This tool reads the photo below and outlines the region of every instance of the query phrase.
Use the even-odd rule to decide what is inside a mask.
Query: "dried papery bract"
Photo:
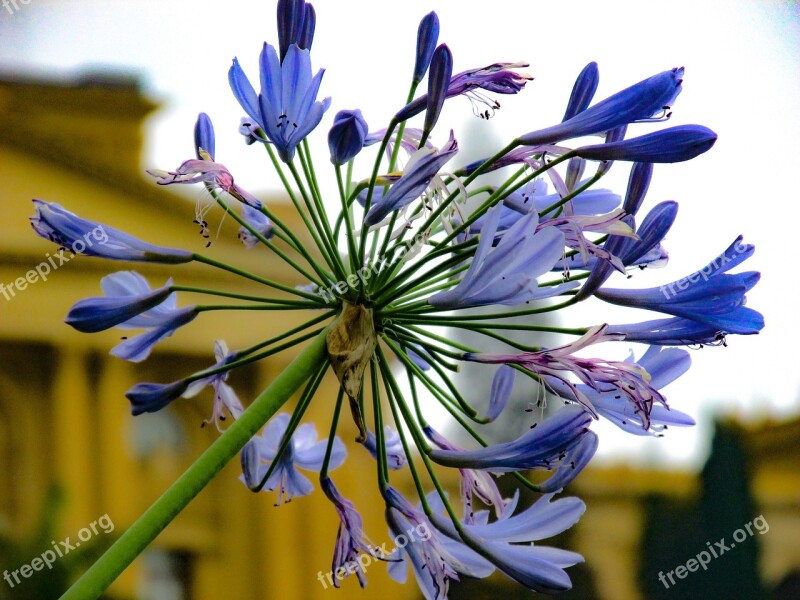
[[[359,431],[358,443],[366,440],[366,428],[358,400],[360,394],[364,372],[374,352],[377,342],[373,321],[372,310],[360,305],[343,302],[343,310],[332,323],[327,334],[327,349],[332,368],[349,399],[352,414]]]

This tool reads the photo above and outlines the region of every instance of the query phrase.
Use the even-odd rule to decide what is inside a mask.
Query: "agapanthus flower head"
[[[327,135],[330,160],[313,160],[315,144],[306,143],[330,106],[331,99],[317,100],[324,71],[312,72],[310,50],[317,21],[313,7],[303,0],[278,0],[278,47],[264,44],[260,57],[258,94],[235,58],[227,76],[244,114],[239,130],[247,144],[262,143],[297,217],[284,216],[237,185],[230,170],[217,160],[215,130],[207,113],[198,114],[191,157],[173,171],[150,171],[161,185],[200,183],[239,226],[239,240],[262,258],[241,266],[197,253],[157,247],[39,200],[31,223],[38,234],[73,252],[119,260],[196,264],[242,278],[248,284],[231,288],[204,272],[208,287],[182,285],[178,273],[155,290],[136,272],[115,273],[102,279],[103,296],[77,301],[66,321],[80,332],[95,332],[117,327],[145,330],[114,347],[112,355],[136,362],[146,359],[155,344],[207,311],[258,311],[236,335],[255,338],[245,346],[230,349],[219,339],[208,367],[166,383],[141,382],[126,392],[133,415],[156,412],[209,386],[214,394],[210,419],[222,437],[159,502],[158,515],[175,514],[239,451],[244,484],[252,491],[277,491],[276,505],[310,494],[315,487],[302,471],[315,472],[339,519],[329,580],[336,588],[347,573],[366,585],[364,559],[384,561],[393,579],[405,582],[409,565],[426,600],[447,600],[450,582],[500,572],[531,590],[554,594],[572,587],[567,568],[584,560],[575,552],[538,543],[573,526],[586,508],[578,498],[558,497],[592,460],[600,442],[592,421],[603,417],[630,434],[657,435],[670,426],[692,426],[693,417],[669,406],[662,389],[689,369],[689,353],[668,345],[725,344],[727,335],[758,333],[764,317],[745,305],[745,295],[759,281],[758,272],[729,273],[754,252],[740,238],[706,268],[669,285],[632,290],[607,287],[612,276],[667,262],[662,242],[677,216],[677,202],[661,202],[639,217],[655,164],[688,160],[711,148],[717,135],[701,125],[684,125],[626,139],[628,124],[665,120],[682,86],[683,69],[666,70],[592,105],[599,81],[598,65],[591,61],[576,79],[561,123],[510,140],[487,158],[452,172],[447,164],[460,149],[453,131],[443,145],[434,130],[446,98],[466,94],[478,115],[488,119],[500,105],[490,94],[519,94],[531,78],[517,71],[528,63],[497,63],[452,75],[453,55],[439,40],[439,18],[431,12],[419,24],[412,77],[403,109],[371,134],[360,110],[338,110]],[[344,431],[374,457],[374,500],[382,503],[395,550],[377,550],[354,503],[337,490],[329,473],[345,464]],[[614,304],[660,312],[670,318],[618,325],[577,326],[527,318],[571,307],[592,296]],[[487,441],[484,426],[498,418],[522,420],[537,409],[520,407],[514,390],[518,376],[538,381],[539,408],[550,393],[559,396],[523,433]],[[239,397],[228,382],[232,370],[264,360],[287,365],[280,373],[270,367],[270,386],[252,400]],[[616,191],[597,186],[614,161],[633,162],[624,201]],[[491,386],[483,403],[475,386],[464,385],[459,370],[467,361]],[[604,354],[621,342],[643,342],[650,347],[621,361]],[[502,493],[513,479],[541,495],[526,509],[518,509],[519,492]],[[443,405],[458,429],[430,424],[432,405]],[[451,497],[440,474],[449,471],[460,479],[460,494]],[[158,534],[150,519],[132,526],[151,540]],[[328,416],[322,439],[306,415]],[[602,144],[567,141],[590,135],[601,135]],[[178,307],[182,294],[208,301]],[[419,504],[399,494],[399,489],[418,490]],[[359,503],[370,488],[359,471]],[[258,337],[267,313],[271,338]],[[543,347],[540,332],[562,336]],[[427,72],[427,93],[412,99]],[[240,201],[232,211],[220,190]],[[407,120],[426,111],[421,127]],[[332,171],[329,178],[316,173],[320,163]],[[276,355],[301,348],[291,360]],[[195,221],[206,229],[202,207]],[[339,384],[332,394],[322,382]],[[430,481],[436,493],[423,492]]]

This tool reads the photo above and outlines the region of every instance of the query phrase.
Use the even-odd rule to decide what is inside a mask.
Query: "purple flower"
[[[577,148],[573,152],[582,158],[605,161],[616,160],[657,163],[670,163],[687,161],[709,150],[716,143],[717,135],[711,130],[701,125],[682,125],[658,131],[638,137],[620,141]]]
[[[526,146],[538,146],[551,144],[568,139],[601,133],[638,121],[649,120],[666,112],[680,92],[684,68],[676,68],[655,75],[619,92],[592,106],[560,124],[520,136],[519,141]]]
[[[229,82],[234,95],[246,113],[265,133],[269,141],[275,145],[281,160],[288,163],[293,159],[296,147],[320,122],[330,103],[330,97],[320,101],[316,101],[324,70],[311,77],[310,51],[293,44],[289,46],[283,61],[279,61],[275,48],[265,43],[260,58],[261,92],[258,96],[235,58],[229,72]]]
[[[58,204],[34,199],[36,214],[30,218],[32,227],[38,235],[55,243],[64,248],[72,249],[73,253],[110,259],[143,262],[174,263],[185,263],[193,260],[193,253],[182,250],[161,247],[149,244],[114,228],[101,224],[83,219],[68,211]]]
[[[438,308],[472,307],[493,304],[513,305],[536,299],[551,297],[575,286],[571,283],[539,288],[536,278],[550,270],[563,254],[564,236],[558,229],[549,227],[536,231],[537,215],[534,211],[520,218],[512,227],[505,232],[497,245],[492,247],[501,214],[501,206],[490,209],[482,230],[479,243],[468,269],[457,286],[449,290],[438,293],[429,298],[428,303]]]
[[[355,573],[362,588],[367,585],[364,564],[357,558],[363,553],[378,558],[383,558],[376,554],[377,550],[365,535],[363,528],[363,520],[352,502],[341,495],[329,477],[323,477],[320,482],[323,491],[334,506],[340,520],[332,563],[331,573],[335,573],[344,568],[347,575],[353,573],[351,565],[357,566]],[[338,576],[333,579],[333,584],[337,589],[340,585]]]
[[[252,229],[266,239],[270,239],[273,234],[273,227],[268,217],[260,210],[249,206],[250,205],[242,204],[242,218]],[[238,234],[238,238],[246,248],[251,248],[258,244],[260,240],[251,230],[246,227],[240,226]]]
[[[653,406],[649,416],[649,423],[646,428],[635,406],[610,386],[599,386],[598,391],[583,384],[578,384],[578,388],[587,397],[598,414],[606,418],[625,431],[637,435],[656,435],[669,426],[690,426],[695,424],[694,420],[688,415],[680,411],[659,405]],[[636,363],[649,374],[651,387],[661,389],[679,377],[689,369],[692,362],[687,351],[673,348],[667,349],[651,346]],[[567,399],[574,400],[575,396],[562,381],[552,378],[546,378],[547,384],[554,392]],[[627,362],[633,362],[632,355]]]
[[[484,104],[492,110],[499,108],[499,104],[479,92],[480,89],[500,94],[515,94],[522,90],[526,83],[533,78],[524,74],[517,73],[511,69],[522,68],[530,66],[526,63],[495,63],[485,67],[461,72],[451,77],[446,94],[447,98],[465,94],[474,104]],[[428,94],[415,99],[398,112],[395,117],[399,121],[404,121],[422,112],[426,108],[428,101]],[[485,117],[489,116],[489,109],[479,114]]]
[[[372,205],[365,219],[365,225],[370,226],[376,225],[390,213],[403,208],[421,196],[441,169],[458,150],[458,145],[451,132],[450,138],[447,144],[439,151],[423,148],[414,153],[404,169],[403,174],[391,187],[386,194],[377,199],[373,197]]]
[[[156,183],[160,185],[205,183],[217,186],[244,204],[259,210],[262,206],[261,201],[235,183],[232,175],[225,166],[210,159],[210,154],[204,159],[192,159],[184,161],[175,171],[147,170],[148,174],[157,178]]]
[[[431,62],[437,44],[440,26],[438,16],[433,11],[424,16],[418,27],[416,56],[412,82],[418,84],[425,75]]]
[[[311,482],[297,470],[297,467],[317,472],[322,468],[328,439],[317,441],[317,434],[314,424],[301,424],[294,432],[284,452],[278,457],[278,452],[289,423],[290,417],[289,413],[281,413],[268,422],[260,436],[253,437],[243,449],[241,457],[243,471],[242,480],[251,488],[258,487],[272,462],[278,461],[264,486],[265,491],[279,490],[277,505],[292,498],[310,494],[313,489]],[[339,467],[346,459],[346,448],[338,437],[334,441],[329,466],[331,470]]]
[[[592,417],[583,408],[575,406],[565,406],[512,442],[499,443],[475,450],[431,450],[430,456],[435,462],[449,467],[485,470],[493,472],[506,472],[533,469],[555,471],[550,477],[539,485],[539,491],[548,492],[562,488],[573,479],[588,463],[597,448],[597,436],[588,429]]]
[[[493,364],[518,364],[538,375],[559,380],[568,388],[576,400],[580,403],[596,417],[596,412],[589,399],[568,376],[572,375],[591,388],[597,391],[607,391],[609,386],[632,403],[646,427],[649,428],[649,415],[655,402],[667,405],[662,395],[651,385],[649,375],[641,366],[626,362],[577,357],[573,354],[595,343],[622,339],[620,335],[612,335],[607,332],[607,324],[592,328],[578,340],[560,347],[533,352],[525,352],[518,354],[464,354],[464,360]]]
[[[328,143],[331,156],[331,162],[335,165],[340,166],[352,160],[362,149],[369,131],[368,126],[359,109],[353,110],[342,110],[337,113],[328,135]]]
[[[595,296],[610,303],[657,311],[692,320],[727,333],[756,334],[763,326],[763,317],[757,312],[744,306],[746,293],[759,281],[760,274],[752,271],[735,274],[726,273],[751,256],[754,250],[752,245],[742,243],[741,235],[722,254],[700,270],[680,280],[654,288],[634,290],[604,288],[595,292]]]

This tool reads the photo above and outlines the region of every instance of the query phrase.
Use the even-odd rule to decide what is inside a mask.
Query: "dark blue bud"
[[[136,416],[140,414],[156,412],[167,405],[171,402],[179,397],[186,391],[188,384],[184,379],[176,382],[168,384],[146,383],[139,383],[134,386],[125,394],[131,404],[132,415]]]
[[[599,83],[599,70],[596,62],[590,62],[581,72],[575,81],[562,122],[571,118],[587,109],[593,98]]]
[[[416,58],[413,77],[413,83],[418,84],[424,77],[430,65],[437,44],[439,32],[439,22],[437,14],[432,11],[421,20],[418,30]]]
[[[295,43],[302,49],[310,48],[315,28],[316,16],[313,8],[302,0],[279,0],[277,7],[277,17],[280,59],[282,63],[290,46]]]
[[[215,137],[213,125],[209,117],[206,113],[200,113],[196,122],[194,130],[195,151],[198,159],[205,159],[200,153],[200,149],[204,150],[210,157],[213,162],[215,154]]]
[[[337,113],[328,135],[328,141],[332,163],[340,166],[350,161],[361,151],[368,133],[368,126],[359,109],[353,110],[343,110]]]
[[[431,63],[428,81],[428,90],[426,111],[421,144],[425,141],[437,122],[446,98],[452,74],[453,62],[452,54],[446,44],[442,44],[435,51]]]
[[[316,15],[315,10],[311,4],[306,3],[305,6],[302,28],[297,42],[299,47],[302,49],[311,49],[312,44],[315,31],[316,19]]]
[[[635,163],[632,168],[629,178],[627,190],[623,206],[623,208],[628,214],[635,215],[641,206],[650,184],[653,170],[653,163]]]
[[[712,130],[700,125],[685,125],[665,129],[660,131],[627,140],[579,148],[574,151],[576,155],[587,159],[604,161],[613,160],[660,163],[670,163],[687,161],[709,150],[715,143],[717,136]]]

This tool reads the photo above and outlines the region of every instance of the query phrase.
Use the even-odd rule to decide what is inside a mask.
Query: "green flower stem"
[[[334,275],[339,279],[346,277],[337,252],[335,248],[333,248],[331,239],[326,235],[324,227],[320,221],[312,199],[307,192],[297,169],[293,163],[286,163],[293,177],[303,199],[307,212],[313,223],[313,228],[311,223],[307,223],[309,230],[331,269],[334,271]],[[304,215],[298,203],[295,208]]]
[[[312,319],[273,338],[264,341],[243,350],[237,352],[237,356],[242,357],[246,356],[263,348],[281,341],[312,326],[320,323],[336,314],[336,310],[330,310]]]
[[[383,420],[379,382],[375,361],[370,361],[370,374],[373,403],[374,424],[376,441],[378,481],[380,489],[384,490],[389,483],[389,476],[388,459],[385,445]],[[409,462],[412,460],[411,455],[405,454]]]
[[[410,319],[419,323],[432,324],[440,324],[448,326],[454,322],[469,321],[477,321],[495,319],[503,319],[544,313],[562,309],[572,305],[576,303],[574,299],[570,299],[560,303],[532,309],[526,309],[501,313],[493,313],[455,316],[439,315],[431,316],[414,314]],[[405,317],[398,315],[393,315],[391,319],[403,320]],[[431,306],[431,312],[440,312],[442,309]]]
[[[339,420],[341,409],[343,402],[344,390],[340,386],[333,415],[324,458],[319,477],[320,481],[324,480],[328,476],[328,472],[331,455]]]
[[[198,262],[224,270],[257,282],[267,286],[284,292],[311,300],[317,305],[324,304],[324,300],[319,296],[313,293],[307,292],[270,280],[261,277],[243,270],[199,254],[195,253],[192,259]]]
[[[260,233],[255,230],[251,225],[238,214],[230,209],[227,203],[214,191],[210,190],[217,203],[241,226],[246,229],[263,244],[278,255],[284,261],[306,278],[317,285],[321,285],[320,281],[299,265],[285,253],[277,247]]]
[[[270,304],[283,305],[288,308],[297,306],[307,308],[310,306],[308,302],[277,299],[271,298],[239,294],[189,286],[173,285],[170,289],[175,292],[188,292],[249,301]],[[312,306],[316,309],[316,304]]]
[[[348,252],[350,256],[350,263],[352,272],[356,272],[359,267],[357,261],[358,256],[356,247],[352,220],[349,206],[347,202],[347,194],[342,177],[341,165],[336,165],[335,169],[337,181],[342,207],[342,213],[347,229],[346,237],[348,246]]]
[[[63,596],[60,600],[84,600],[98,598],[109,586],[241,449],[319,367],[320,363],[326,360],[326,334],[324,330],[251,404],[240,417],[229,426],[225,431],[132,526],[125,531],[119,538]]]

